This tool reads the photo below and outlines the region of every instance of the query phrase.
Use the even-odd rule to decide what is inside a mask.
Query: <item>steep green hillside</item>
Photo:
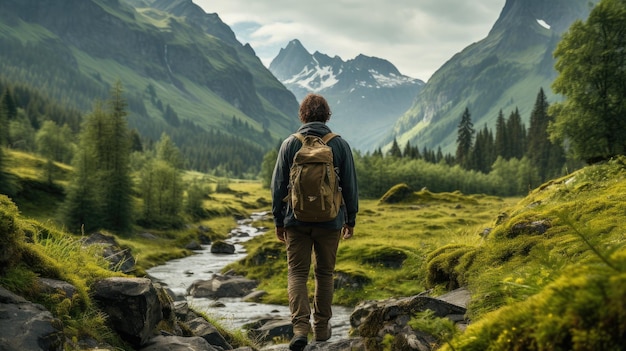
[[[161,9],[150,7],[144,2],[132,2],[143,7],[135,9],[124,0],[106,0],[22,1],[11,0],[0,3],[0,71],[4,80],[36,87],[58,101],[89,112],[95,100],[105,99],[110,88],[118,79],[122,83],[131,113],[128,123],[145,138],[155,140],[164,132],[169,133],[190,159],[199,153],[197,140],[212,140],[212,133],[221,132],[220,141],[229,136],[234,144],[249,145],[250,152],[260,155],[297,126],[297,102],[292,94],[265,69],[250,47],[237,42],[232,31],[215,16],[207,14],[189,1],[173,1],[169,5],[192,4],[186,12],[177,12],[170,8]],[[210,150],[224,144],[210,143],[201,146]],[[232,126],[234,121],[246,126],[243,130]],[[220,37],[211,34],[215,28],[221,28]]]
[[[551,85],[556,76],[552,54],[563,32],[577,19],[587,18],[593,3],[586,0],[570,0],[532,1],[508,0],[498,20],[486,38],[469,46],[446,62],[431,78],[419,94],[410,110],[398,120],[386,142],[391,142],[394,136],[401,146],[408,141],[413,145],[435,149],[440,145],[444,152],[453,154],[456,146],[456,129],[465,108],[469,108],[474,126],[479,129],[486,125],[493,130],[500,109],[507,116],[517,108],[527,125],[539,89],[543,88],[550,102],[558,98],[551,92]]]

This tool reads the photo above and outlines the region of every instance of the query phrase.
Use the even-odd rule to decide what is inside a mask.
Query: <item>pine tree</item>
[[[101,176],[101,182],[104,192],[104,210],[103,217],[106,228],[123,233],[129,232],[132,225],[132,201],[131,197],[132,187],[132,179],[130,173],[130,138],[126,118],[127,114],[126,109],[127,104],[122,95],[122,83],[118,81],[113,88],[108,102],[109,112],[106,126],[108,130],[103,133],[106,137],[98,140],[98,144],[103,146],[98,152],[98,158],[102,161]]]
[[[514,158],[521,159],[525,155],[526,151],[526,134],[525,127],[522,122],[521,116],[517,107],[510,115],[506,123],[507,147],[509,151],[509,158]]]
[[[472,169],[488,174],[495,159],[493,156],[494,154],[494,143],[492,135],[486,125],[485,125],[483,129],[478,131],[474,145],[471,154],[471,161]]]
[[[403,150],[402,155],[403,158],[412,158],[411,155],[411,146],[409,141],[407,141]]]
[[[122,97],[122,88],[119,81],[111,91],[111,96],[107,104],[109,110],[105,111],[102,103],[96,103],[93,112],[87,116],[80,134],[79,151],[74,159],[75,169],[73,179],[68,189],[68,194],[62,209],[64,221],[71,231],[76,231],[79,225],[91,230],[100,227],[122,233],[126,233],[130,231],[132,223],[132,205],[131,201],[132,181],[130,174],[130,140],[126,123],[126,104]]]
[[[399,158],[403,157],[402,156],[402,152],[400,149],[396,139],[394,138],[391,148],[388,153],[388,156]]]
[[[460,123],[458,125],[456,157],[458,164],[462,167],[468,169],[470,168],[470,154],[473,143],[474,133],[473,124],[471,120],[471,115],[467,106],[464,112],[461,117]]]
[[[402,155],[404,158],[413,159],[417,159],[421,158],[421,155],[419,149],[417,145],[413,146],[410,144],[410,140],[406,142]]]
[[[548,127],[552,120],[551,116],[548,113],[549,105],[542,87],[537,96],[533,111],[531,112],[530,123],[527,139],[528,140],[527,155],[531,163],[537,170],[541,181],[544,181],[552,177],[559,175],[565,161],[564,150],[560,145],[551,142],[549,138]]]
[[[136,152],[143,152],[143,147],[139,133],[136,129],[134,129],[130,130],[131,147],[131,151]]]
[[[84,232],[89,233],[102,227],[102,204],[100,200],[100,195],[97,178],[93,173],[94,169],[92,150],[80,148],[74,159],[73,163],[74,169],[74,175],[66,191],[67,195],[60,209],[60,215],[64,224],[69,231],[77,233]],[[81,146],[87,146],[86,143],[81,143]]]
[[[494,145],[494,149],[496,160],[498,156],[499,156],[506,160],[510,158],[511,152],[508,147],[507,141],[508,139],[506,123],[503,112],[504,111],[500,110],[496,122],[496,131]]]
[[[0,98],[0,109],[4,110],[6,114],[6,118],[10,121],[16,119],[18,114],[18,109],[17,104],[11,91],[7,87]]]

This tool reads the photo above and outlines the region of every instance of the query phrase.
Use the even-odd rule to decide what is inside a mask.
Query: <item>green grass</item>
[[[369,278],[372,282],[359,289],[338,289],[335,298],[335,304],[351,306],[362,300],[386,298],[392,296],[409,296],[422,292],[427,288],[424,261],[428,253],[439,247],[450,244],[477,245],[482,240],[480,234],[499,213],[520,200],[516,198],[504,199],[480,195],[466,196],[459,193],[445,193],[437,194],[418,192],[415,196],[417,200],[393,205],[382,204],[377,200],[361,200],[354,239],[342,241],[339,246],[336,270],[349,276]],[[272,233],[258,237],[245,244],[250,258],[229,267],[262,281],[260,289],[268,291],[265,302],[286,304],[286,263],[284,245],[279,244]],[[403,261],[400,267],[389,267],[389,263],[399,259]]]

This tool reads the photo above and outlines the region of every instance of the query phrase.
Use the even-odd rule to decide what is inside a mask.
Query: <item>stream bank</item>
[[[229,238],[225,241],[235,246],[235,254],[216,254],[211,252],[211,245],[203,245],[201,250],[197,250],[194,255],[170,261],[165,264],[151,268],[147,271],[150,276],[165,284],[178,296],[184,297],[190,306],[220,321],[226,328],[237,329],[248,323],[269,315],[273,317],[289,318],[289,306],[268,304],[253,302],[245,302],[240,298],[223,298],[215,299],[187,296],[187,289],[195,280],[210,280],[214,274],[220,273],[223,268],[229,264],[245,258],[247,254],[242,244],[256,236],[267,234],[267,228],[252,227],[253,222],[262,219],[268,215],[266,212],[253,213],[250,218],[237,220],[237,227],[229,233]],[[350,327],[349,319],[352,312],[351,308],[339,306],[333,306],[333,316],[331,323],[333,330],[333,336],[330,341],[347,338]]]

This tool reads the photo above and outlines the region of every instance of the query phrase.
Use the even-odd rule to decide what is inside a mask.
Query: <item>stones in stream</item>
[[[213,298],[238,297],[243,297],[249,294],[260,284],[255,280],[248,279],[240,276],[228,274],[224,275],[218,274],[214,274],[213,278],[209,280],[195,280],[187,289],[187,294],[196,298]]]

